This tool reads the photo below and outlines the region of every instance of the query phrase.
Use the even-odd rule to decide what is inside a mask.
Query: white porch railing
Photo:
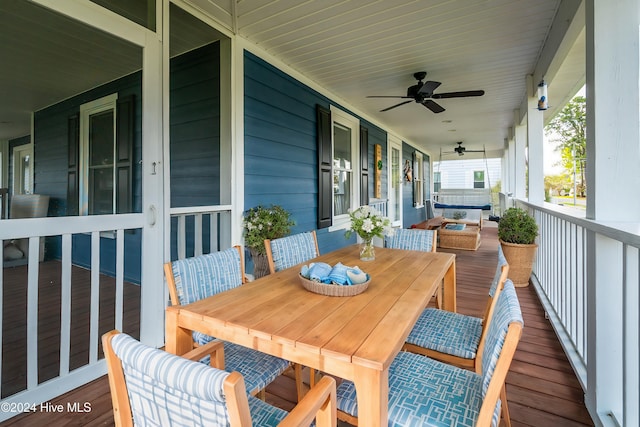
[[[539,245],[532,278],[537,292],[584,390],[587,408],[597,425],[610,426],[640,426],[638,404],[640,397],[640,323],[639,318],[640,286],[640,227],[636,224],[603,224],[570,214],[572,209],[545,204],[544,207],[518,202],[519,206],[529,210],[535,217],[540,229]]]
[[[29,239],[27,281],[26,352],[27,356],[26,379],[26,389],[1,400],[4,409],[0,412],[0,422],[33,408],[37,409],[39,404],[106,374],[106,366],[98,351],[99,340],[100,242],[102,232],[109,232],[114,235],[116,251],[115,258],[115,328],[123,330],[123,290],[124,286],[125,230],[142,229],[144,221],[143,214],[111,215],[1,220],[0,239],[4,242],[16,239]],[[59,376],[39,384],[38,360],[39,350],[38,323],[40,238],[49,236],[59,236],[61,244],[61,265],[60,331]],[[91,264],[89,339],[89,356],[87,364],[75,369],[71,368],[71,336],[73,328],[71,316],[72,266],[73,235],[90,234]],[[4,282],[4,271],[0,279],[0,323],[3,318],[2,293],[13,284]],[[5,365],[0,351],[0,367]],[[0,324],[0,343],[4,326]]]
[[[385,200],[371,199],[369,205],[370,207],[375,209],[381,212],[382,216],[387,216],[387,200]]]
[[[217,205],[213,206],[170,208],[171,219],[171,242],[175,242],[177,254],[177,259],[183,259],[189,256],[197,256],[231,247],[231,205]]]

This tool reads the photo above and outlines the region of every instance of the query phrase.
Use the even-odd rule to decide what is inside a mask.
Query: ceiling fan
[[[414,78],[418,81],[416,85],[408,87],[406,96],[366,96],[369,98],[409,98],[410,100],[396,104],[379,111],[384,112],[408,103],[414,101],[423,105],[434,113],[440,113],[446,110],[432,99],[440,99],[481,96],[484,95],[484,90],[479,90],[441,93],[435,94],[432,92],[442,83],[433,81],[422,81],[426,76],[428,72],[423,71],[414,73]]]
[[[454,148],[454,152],[458,153],[459,156],[463,156],[465,153],[469,153],[474,152],[484,153],[485,151],[484,147],[483,146],[483,150],[467,150],[463,145],[462,147],[463,142],[458,140],[457,144],[459,144]]]

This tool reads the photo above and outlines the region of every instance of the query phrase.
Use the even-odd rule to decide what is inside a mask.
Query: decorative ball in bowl
[[[333,267],[323,263],[318,263],[303,266],[299,276],[300,282],[305,289],[311,292],[323,295],[332,296],[352,296],[357,295],[365,291],[368,287],[371,280],[370,276],[366,273],[362,272],[358,267],[347,267],[339,263]]]

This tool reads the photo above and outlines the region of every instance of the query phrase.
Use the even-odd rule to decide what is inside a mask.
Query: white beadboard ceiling
[[[257,47],[254,51],[275,58],[289,68],[296,77],[319,88],[373,122],[430,153],[437,161],[442,150],[444,159],[458,157],[448,153],[459,140],[470,150],[486,148],[489,157],[501,156],[505,140],[514,124],[514,111],[520,107],[526,92],[526,76],[548,71],[549,93],[552,109],[544,114],[547,119],[584,84],[585,76],[583,24],[577,30],[571,26],[572,12],[564,19],[565,10],[576,11],[579,0],[254,0],[181,0],[187,4],[212,16],[221,25]],[[87,89],[97,82],[109,81],[140,66],[141,57],[138,49],[21,0],[0,1],[0,54],[4,64],[0,69],[0,139],[18,136],[28,123],[23,123],[25,114]],[[436,100],[447,110],[437,115],[415,101],[383,113],[378,111],[404,100],[367,98],[368,95],[406,95],[406,88],[416,83],[413,73],[426,70],[426,79],[441,82],[435,93],[483,89],[485,96]],[[176,30],[172,32],[172,43],[190,44],[190,35],[201,40],[206,31],[191,18],[172,7],[172,21]],[[549,60],[541,66],[548,49],[561,51],[565,61]],[[204,38],[218,36],[212,29]]]

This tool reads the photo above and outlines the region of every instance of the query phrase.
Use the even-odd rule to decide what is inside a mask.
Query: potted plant
[[[538,247],[535,241],[538,234],[538,226],[533,217],[528,214],[528,212],[520,208],[508,208],[498,222],[498,237],[505,257],[509,265],[509,278],[513,281],[514,285],[522,287],[528,285],[532,270],[534,258]]]
[[[254,273],[255,279],[269,274],[269,270],[264,243],[264,239],[277,239],[289,235],[291,228],[295,223],[290,217],[290,213],[282,207],[278,205],[265,206],[259,205],[246,211],[244,217],[244,235],[245,245],[249,248],[254,265]]]

